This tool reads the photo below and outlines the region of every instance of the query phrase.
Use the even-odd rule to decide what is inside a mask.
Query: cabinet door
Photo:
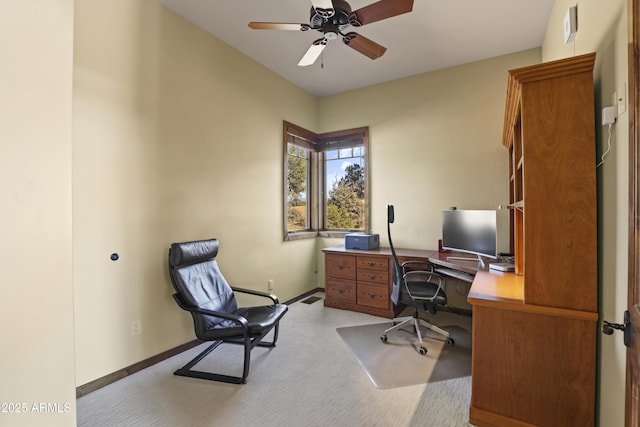
[[[522,115],[524,168],[524,254],[526,285],[524,303],[586,311],[597,311],[596,207],[595,148],[592,71],[580,73],[523,85],[523,111]],[[548,105],[555,105],[550,112]]]
[[[502,425],[524,425],[515,421],[541,426],[593,426],[595,409],[596,333],[596,319],[591,320],[480,306],[473,307],[473,341],[471,423],[485,425],[479,421],[496,420],[495,413],[515,422],[510,424],[505,421]]]

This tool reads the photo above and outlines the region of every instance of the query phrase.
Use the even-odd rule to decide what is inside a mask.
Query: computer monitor
[[[442,245],[443,249],[473,254],[477,255],[479,260],[482,262],[481,256],[489,257],[494,259],[498,257],[498,249],[497,214],[496,210],[466,210],[450,209],[442,211]]]

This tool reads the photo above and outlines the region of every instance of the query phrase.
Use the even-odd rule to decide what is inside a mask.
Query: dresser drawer
[[[375,257],[357,256],[357,265],[358,269],[362,269],[381,270],[388,271],[389,264],[387,263],[389,262],[388,258]]]
[[[388,287],[383,285],[368,284],[358,283],[357,304],[372,307],[383,309],[387,309],[389,306],[389,294]]]
[[[385,284],[385,285],[389,283],[389,279],[388,270],[373,270],[358,268],[357,273],[357,279],[359,283],[363,281],[368,282],[372,282],[376,283]]]
[[[349,279],[356,280],[356,264],[355,257],[351,256],[335,255],[327,255],[325,258],[325,271],[327,277],[332,277]]]
[[[326,280],[325,288],[326,298],[340,301],[348,303],[356,303],[356,286],[354,281],[328,278]]]

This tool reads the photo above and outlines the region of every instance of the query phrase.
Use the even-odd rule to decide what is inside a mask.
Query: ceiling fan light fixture
[[[328,40],[334,40],[338,38],[338,33],[331,31],[325,33],[325,38]]]

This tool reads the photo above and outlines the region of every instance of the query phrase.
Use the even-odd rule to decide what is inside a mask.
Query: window
[[[287,196],[288,204],[288,219],[289,229],[293,231],[298,230],[306,230],[310,228],[309,212],[307,208],[307,196],[309,188],[310,153],[308,148],[289,142],[287,145],[288,155],[287,159],[288,165],[288,192]]]
[[[316,134],[284,121],[284,145],[285,219],[284,223],[285,240],[292,240],[320,235],[336,237],[350,231],[364,231],[369,229],[368,196],[368,128],[360,128],[322,134]]]

